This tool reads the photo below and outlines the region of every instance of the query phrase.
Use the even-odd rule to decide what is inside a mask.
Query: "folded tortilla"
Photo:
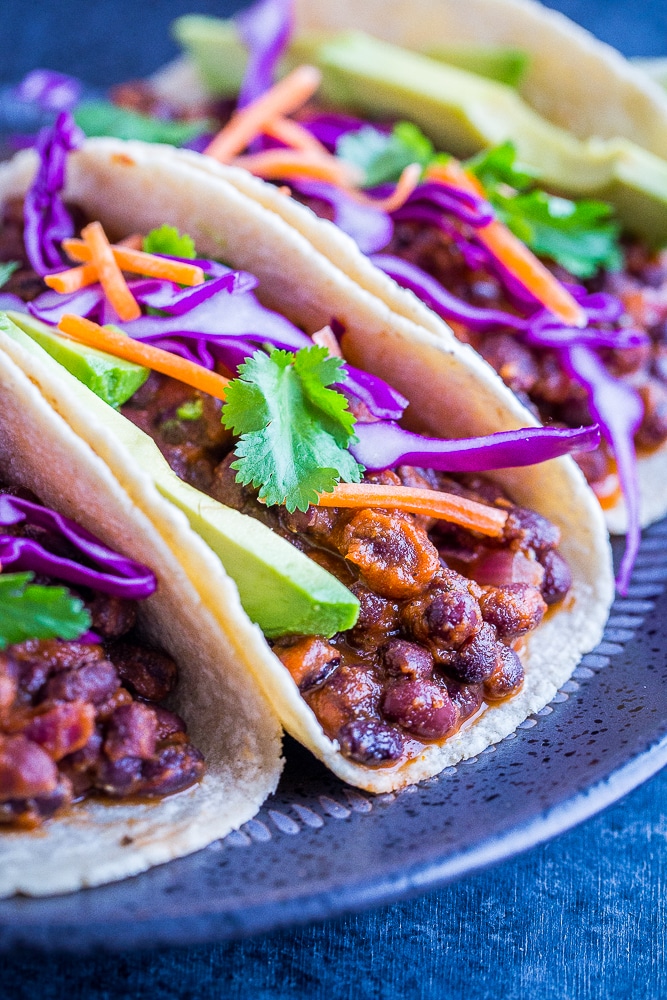
[[[359,30],[406,48],[425,52],[441,46],[516,47],[529,53],[529,68],[518,90],[543,117],[583,139],[625,137],[657,155],[667,159],[667,96],[665,91],[616,51],[558,12],[532,0],[420,0],[375,0],[329,4],[322,0],[296,0],[295,34]],[[240,190],[283,218],[334,264],[397,313],[450,342],[454,337],[450,327],[409,291],[401,288],[365,258],[347,234],[246,172],[229,167],[228,179]],[[667,443],[651,453],[639,455],[638,466],[642,528],[667,515]],[[202,87],[191,64],[181,59],[162,70],[154,80],[158,91],[181,103],[202,98]],[[627,513],[622,496],[605,511],[606,524],[613,534],[627,531]],[[208,158],[201,157],[201,169],[217,171]]]
[[[30,488],[49,506],[75,519],[107,544],[152,568],[159,580],[156,593],[138,606],[142,632],[177,660],[180,675],[173,706],[186,721],[192,741],[205,756],[206,771],[200,783],[161,800],[127,803],[91,798],[54,817],[34,832],[0,829],[0,898],[17,893],[39,896],[66,892],[117,880],[200,849],[250,819],[277,784],[281,769],[281,732],[272,710],[240,665],[235,644],[251,631],[237,606],[238,630],[228,636],[201,598],[153,523],[152,508],[157,505],[162,525],[180,538],[183,547],[197,542],[180,512],[167,508],[148,479],[142,485],[142,509],[131,501],[107,466],[51,407],[34,383],[6,354],[0,351],[0,472],[5,482]],[[231,606],[239,601],[227,579],[219,581]]]
[[[258,298],[312,334],[337,317],[346,327],[345,352],[351,363],[383,378],[416,404],[416,429],[442,437],[464,437],[535,424],[533,419],[487,365],[466,346],[410,322],[355,282],[284,220],[229,182],[230,171],[186,151],[107,139],[90,140],[68,161],[66,197],[79,204],[90,218],[99,219],[112,238],[167,223],[192,236],[200,255],[222,259],[232,267],[250,271],[259,278]],[[500,706],[488,709],[477,723],[440,744],[427,744],[418,756],[397,767],[373,769],[346,760],[324,732],[287,671],[229,594],[233,587],[213,551],[172,534],[173,510],[151,491],[124,438],[129,422],[88,390],[24,335],[11,337],[0,333],[0,349],[10,355],[39,387],[52,406],[107,464],[135,503],[148,515],[177,558],[201,597],[202,606],[214,615],[234,645],[238,668],[244,668],[270,700],[286,729],[346,781],[378,793],[421,780],[505,737],[530,714],[542,708],[569,677],[582,656],[599,642],[613,594],[610,552],[601,511],[576,464],[568,457],[530,468],[504,470],[491,474],[519,504],[537,510],[561,528],[561,551],[572,571],[573,583],[569,597],[526,640],[524,663],[526,678],[522,690]],[[0,199],[25,192],[35,167],[34,155],[24,152],[0,172]],[[148,437],[145,444],[163,464],[166,476],[174,477]],[[264,528],[247,517],[247,533]],[[204,507],[209,510],[218,503],[206,496]]]

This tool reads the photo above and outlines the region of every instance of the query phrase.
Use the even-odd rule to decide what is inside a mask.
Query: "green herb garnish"
[[[177,417],[183,421],[194,421],[200,419],[203,414],[203,401],[200,397],[186,401],[177,408],[176,413]]]
[[[398,122],[389,134],[370,125],[366,125],[357,131],[344,134],[338,141],[336,148],[336,155],[362,169],[364,177],[364,187],[372,187],[387,182],[396,182],[405,168],[416,161],[425,167],[434,157],[434,146],[417,126],[409,122]]]
[[[41,639],[58,638],[72,640],[78,638],[90,628],[91,618],[82,601],[74,596],[64,587],[46,586],[29,584],[35,574],[27,573],[0,574],[0,650],[11,644],[33,638]]]
[[[0,287],[4,286],[12,275],[20,266],[20,262],[16,261],[10,261],[8,262],[0,263]]]
[[[594,276],[599,269],[617,270],[623,265],[619,244],[620,226],[613,217],[613,208],[607,203],[585,199],[574,201],[548,194],[535,186],[535,176],[517,164],[515,147],[510,143],[506,143],[469,161],[465,166],[478,177],[499,217],[538,256],[550,258],[578,278],[585,279]]]
[[[196,259],[196,254],[194,240],[187,234],[179,234],[178,228],[165,224],[150,231],[143,239],[142,248],[145,252],[189,259]]]
[[[315,346],[300,350],[295,354],[274,348],[269,355],[259,351],[239,367],[239,377],[229,383],[222,412],[222,424],[240,437],[235,450],[238,459],[231,465],[237,472],[237,482],[259,488],[259,498],[268,505],[285,504],[288,511],[307,510],[309,504],[317,502],[318,493],[333,491],[338,480],[359,483],[363,469],[346,449],[353,442],[355,417],[349,410],[346,397],[326,386],[345,380],[341,359],[329,357],[325,347]]]
[[[169,121],[138,113],[118,106],[106,101],[92,101],[80,104],[73,113],[75,121],[88,137],[110,136],[125,140],[140,140],[152,143],[163,143],[176,146],[180,146],[210,130],[210,123],[206,120],[183,122]]]

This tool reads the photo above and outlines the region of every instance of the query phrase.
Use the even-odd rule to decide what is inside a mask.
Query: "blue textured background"
[[[662,774],[598,817],[551,842],[497,868],[417,899],[323,924],[217,946],[80,958],[21,954],[0,957],[0,999],[79,1000],[126,997],[154,1000],[225,997],[279,1000],[404,997],[408,1000],[525,1000],[605,1000],[667,997],[665,958],[667,878],[667,773]],[[225,14],[240,5],[202,0],[119,0],[86,4],[78,0],[2,0],[2,51],[0,81],[11,81],[38,64],[74,73],[99,86],[150,72],[175,53],[166,31],[170,19],[189,10]],[[667,0],[560,0],[551,3],[630,55],[667,55]]]

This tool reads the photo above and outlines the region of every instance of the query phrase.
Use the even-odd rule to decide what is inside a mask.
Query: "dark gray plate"
[[[0,901],[0,950],[26,946],[54,949],[122,948],[201,942],[241,936],[387,902],[437,885],[510,856],[575,825],[648,778],[667,762],[667,686],[664,682],[667,642],[667,525],[667,520],[646,532],[629,594],[615,601],[602,644],[585,658],[551,704],[496,746],[429,781],[398,793],[373,797],[347,788],[292,741],[286,748],[287,766],[278,791],[243,829],[195,855],[118,884],[53,899]]]

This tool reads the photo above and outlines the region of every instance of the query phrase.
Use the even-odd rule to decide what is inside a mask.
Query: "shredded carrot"
[[[315,66],[301,65],[294,70],[254,101],[235,113],[230,120],[214,138],[204,152],[222,163],[228,163],[245,148],[263,129],[266,124],[274,121],[277,116],[286,116],[297,110],[310,99],[319,87],[321,80],[321,73]]]
[[[414,163],[404,169],[392,193],[384,199],[373,198],[363,192],[351,190],[347,192],[356,200],[366,205],[372,206],[381,211],[390,212],[399,209],[418,185],[422,170],[420,164]]]
[[[121,320],[128,321],[138,318],[141,314],[140,306],[132,294],[118,265],[101,223],[96,221],[87,225],[82,231],[82,235],[90,253],[90,261],[96,270],[106,296]]]
[[[277,179],[293,177],[313,177],[346,188],[358,182],[360,178],[357,168],[328,154],[326,156],[287,149],[274,149],[255,154],[241,156],[234,159],[233,165],[241,167],[256,175],[265,179]]]
[[[155,346],[134,339],[124,334],[92,322],[82,317],[71,314],[64,314],[58,325],[58,329],[74,339],[92,347],[167,375],[219,399],[224,399],[226,387],[229,380],[201,366]]]
[[[507,517],[507,512],[452,494],[426,489],[387,486],[372,484],[357,484],[339,483],[332,492],[320,494],[318,501],[319,506],[351,508],[381,508],[401,510],[448,521],[486,536],[501,537]]]
[[[330,326],[327,325],[312,335],[312,340],[316,345],[326,347],[331,357],[343,357],[341,349],[337,339]]]
[[[285,197],[290,197],[292,193],[291,188],[286,185],[282,185],[276,188],[279,194]]]
[[[263,133],[284,143],[294,149],[326,156],[330,155],[326,147],[301,125],[297,122],[283,116],[278,116],[270,121],[265,123],[262,128]]]
[[[98,281],[98,273],[96,267],[90,263],[85,265],[75,267],[57,273],[44,276],[44,282],[52,289],[62,294],[72,293],[90,285]]]
[[[112,245],[110,248],[116,263],[123,270],[153,277],[167,279],[179,284],[192,286],[202,284],[205,278],[202,268],[196,265],[170,260],[129,247],[120,245]],[[61,245],[72,259],[80,261],[91,261],[91,251],[85,242],[77,239],[65,239]]]
[[[568,325],[581,328],[586,326],[587,318],[584,311],[567,290],[538,259],[526,245],[498,220],[494,220],[476,230],[477,237],[518,281],[548,309]],[[433,165],[427,168],[426,175],[429,179],[441,182],[472,194],[486,196],[479,181],[464,169],[458,161],[451,159],[445,163]]]

